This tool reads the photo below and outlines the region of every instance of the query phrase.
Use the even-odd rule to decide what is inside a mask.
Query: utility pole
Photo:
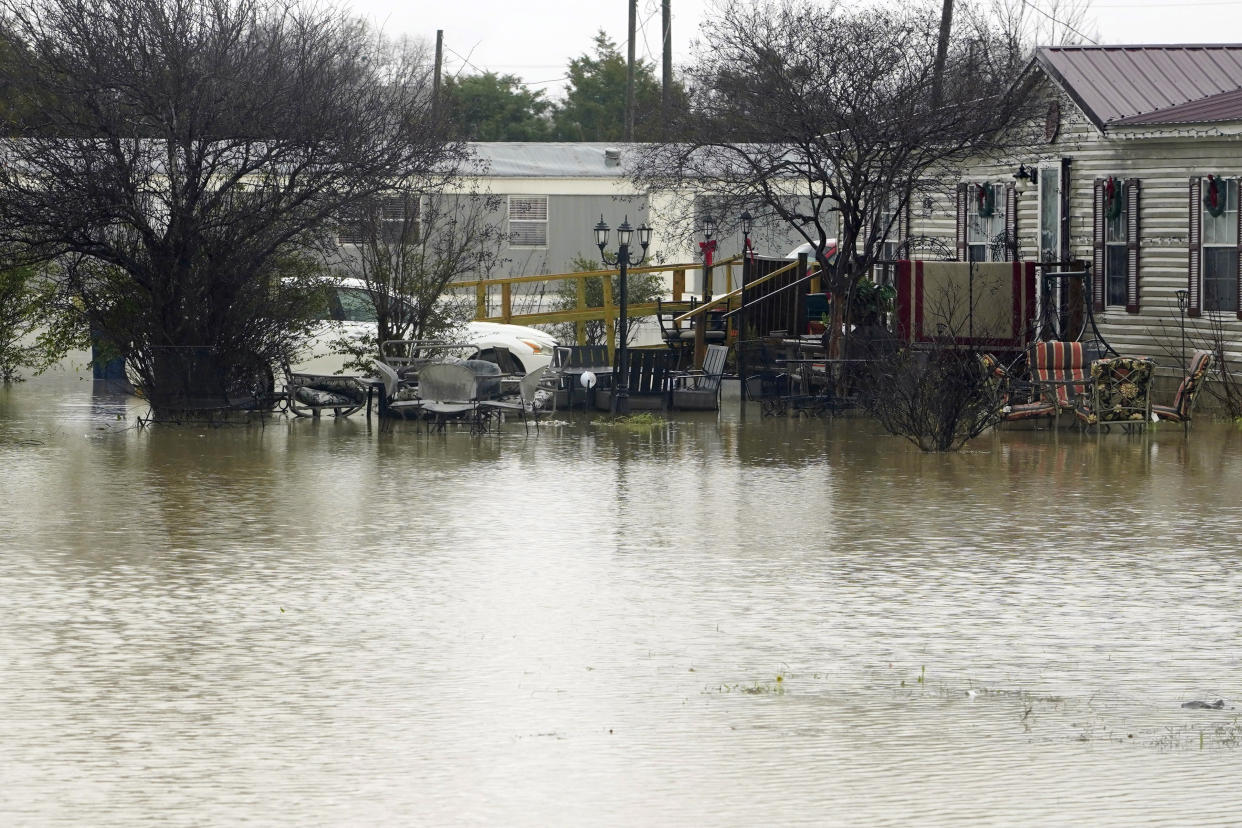
[[[662,0],[662,35],[663,39],[662,66],[662,111],[666,123],[671,113],[672,75],[671,10],[671,0]]]
[[[933,70],[932,89],[932,109],[938,108],[941,102],[942,88],[942,78],[947,58],[947,52],[950,38],[954,0],[943,0],[942,15],[937,51]]]
[[[433,121],[438,119],[440,112],[441,82],[441,73],[443,49],[443,30],[437,30],[436,34],[435,61],[433,73],[433,86],[432,109]]]
[[[635,93],[635,46],[637,15],[637,0],[629,0],[628,31],[628,52],[626,98],[625,128],[624,141],[633,142],[634,125]]]

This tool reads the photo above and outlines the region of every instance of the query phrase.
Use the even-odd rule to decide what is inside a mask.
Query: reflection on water
[[[384,824],[692,824],[1227,823],[1233,819],[1242,730],[1238,717],[1240,445],[1235,427],[1197,423],[1189,442],[1174,428],[1144,436],[1005,431],[949,456],[925,455],[859,421],[765,419],[728,410],[639,433],[596,427],[578,415],[530,434],[514,424],[498,435],[426,434],[405,423],[385,432],[363,419],[273,420],[263,427],[133,429],[141,407],[61,375],[0,392],[0,795],[0,823],[21,825]],[[1230,710],[1184,710],[1182,701],[1219,698]]]

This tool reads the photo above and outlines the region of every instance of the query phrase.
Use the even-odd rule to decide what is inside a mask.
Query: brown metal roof
[[[1242,89],[1242,44],[1213,45],[1183,44],[1178,45],[1096,46],[1043,47],[1037,52],[1036,61],[1077,103],[1099,128],[1118,123],[1169,123],[1165,120],[1137,121],[1136,117],[1149,116],[1217,98],[1226,119],[1232,120],[1236,102],[1221,95]],[[1195,116],[1201,119],[1215,110],[1207,105]]]
[[[1242,121],[1242,89],[1237,89],[1156,111],[1133,116],[1113,122],[1114,125],[1147,125],[1208,123],[1224,121]]]

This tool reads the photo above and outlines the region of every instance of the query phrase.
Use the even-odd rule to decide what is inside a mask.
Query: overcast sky
[[[568,60],[589,51],[594,33],[603,28],[624,53],[628,15],[628,0],[436,0],[344,0],[356,13],[379,23],[389,35],[407,34],[434,42],[436,29],[444,30],[447,72],[491,71],[518,75],[535,88],[544,89],[551,98],[559,97]],[[1242,0],[1093,0],[1084,32],[1091,37],[1098,33],[1101,43],[1205,43],[1242,42]],[[674,65],[685,62],[690,57],[690,43],[710,21],[704,19],[715,0],[672,0]],[[660,0],[639,0],[637,54],[660,65]],[[1033,6],[1049,9],[1050,0],[1028,0]]]

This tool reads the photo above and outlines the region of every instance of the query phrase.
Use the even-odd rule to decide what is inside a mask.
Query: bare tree
[[[893,342],[874,342],[869,345],[875,352],[860,354],[868,359],[862,372],[859,398],[863,408],[890,434],[905,438],[924,451],[953,451],[1003,420],[1003,391],[991,366],[983,360],[973,341],[972,321],[979,311],[996,301],[993,289],[972,293],[950,281],[927,298],[926,313],[937,329],[929,348],[897,348]]]
[[[363,24],[326,8],[265,0],[4,0],[6,35],[30,56],[5,67],[2,82],[58,102],[11,123],[18,136],[0,148],[0,234],[30,259],[56,260],[60,279],[80,299],[91,327],[115,345],[135,369],[158,417],[179,410],[222,406],[243,376],[287,356],[296,344],[304,291],[296,289],[310,259],[297,253],[324,222],[380,190],[451,169],[461,147],[443,142],[430,108],[430,66],[416,54],[386,45]]]
[[[473,314],[473,302],[453,299],[448,291],[454,282],[473,275],[487,275],[501,260],[501,252],[508,238],[500,218],[503,205],[499,197],[476,187],[460,191],[431,193],[410,189],[388,190],[357,204],[339,225],[337,237],[341,244],[329,253],[330,266],[337,274],[362,280],[376,307],[376,331],[373,338],[337,343],[353,354],[355,366],[369,370],[369,357],[377,353],[379,344],[388,340],[431,339],[449,336]]]
[[[727,0],[698,51],[699,61],[687,70],[692,103],[672,132],[686,139],[654,146],[643,156],[636,179],[653,188],[701,193],[735,217],[747,208],[756,218],[787,223],[812,245],[831,293],[845,301],[833,301],[832,354],[838,353],[840,332],[854,285],[870,271],[915,189],[940,189],[935,179],[955,160],[1002,150],[1001,142],[1014,139],[1002,130],[1019,114],[1025,96],[1014,85],[1013,61],[995,64],[979,59],[989,46],[957,34],[949,41],[941,88],[941,105],[932,106],[934,68],[940,29],[940,16],[926,8],[821,6],[808,0],[777,2]],[[831,260],[829,241],[835,228],[840,255]]]

